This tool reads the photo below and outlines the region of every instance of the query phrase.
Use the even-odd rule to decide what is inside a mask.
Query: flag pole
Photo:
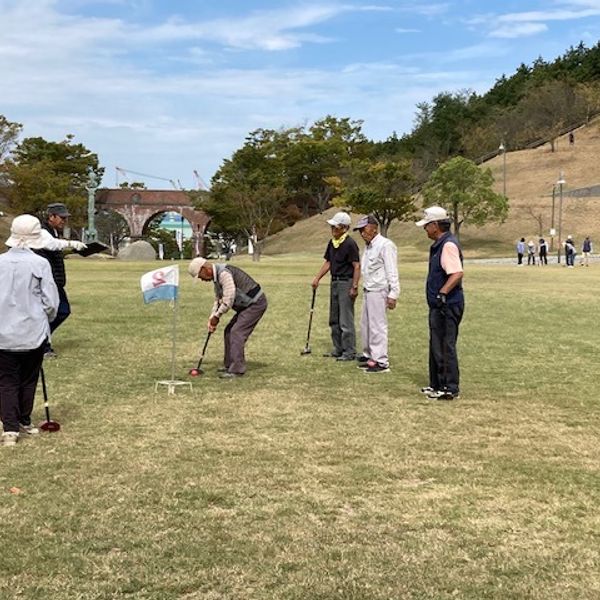
[[[178,304],[177,295],[173,301],[173,313],[172,336],[172,342],[171,365],[171,381],[175,381],[175,368],[176,346],[176,338],[177,320]]]

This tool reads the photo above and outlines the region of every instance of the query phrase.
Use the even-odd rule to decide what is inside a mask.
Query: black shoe
[[[389,366],[384,366],[380,364],[375,364],[377,365],[367,367],[365,370],[365,373],[383,373],[388,372],[390,371]]]
[[[450,401],[456,399],[460,397],[458,392],[451,392],[447,390],[441,390],[437,391],[434,391],[427,395],[428,398],[436,400],[446,401]]]
[[[364,363],[366,364],[369,360],[369,358],[363,355],[359,355],[361,356],[356,357],[357,362],[360,363]]]
[[[432,394],[433,393],[437,391],[432,387],[430,386],[426,386],[428,387],[424,387],[420,388],[420,393],[426,395]]]
[[[341,362],[353,361],[355,360],[354,356],[343,355],[336,358],[336,361]]]
[[[243,377],[244,373],[238,373],[224,372],[219,375],[219,378],[229,380],[241,377]]]

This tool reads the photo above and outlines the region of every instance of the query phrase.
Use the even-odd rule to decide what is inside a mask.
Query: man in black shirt
[[[324,356],[334,357],[339,361],[349,361],[354,360],[356,351],[356,340],[354,320],[354,303],[358,293],[358,284],[360,276],[360,267],[359,252],[357,244],[348,234],[351,223],[350,216],[344,212],[338,212],[327,223],[331,226],[332,238],[328,243],[324,256],[325,261],[312,283],[313,290],[317,288],[321,279],[327,272],[331,272],[330,310],[329,322],[334,350]]]

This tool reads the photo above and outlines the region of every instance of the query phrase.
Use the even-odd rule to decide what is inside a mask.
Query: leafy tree
[[[97,155],[88,150],[84,145],[73,142],[73,136],[68,134],[62,142],[50,142],[40,137],[24,139],[13,151],[10,160],[6,161],[6,174],[9,184],[8,198],[12,207],[19,212],[42,213],[48,203],[63,202],[68,206],[73,216],[71,221],[74,226],[81,226],[86,220],[87,193],[86,188],[90,172],[94,172],[99,181],[105,169],[99,167]]]
[[[391,223],[395,220],[403,221],[411,219],[416,209],[413,201],[414,185],[414,178],[409,161],[378,160],[374,161],[357,159],[349,163],[344,192],[334,203],[349,208],[354,212],[374,215],[380,223],[381,233],[385,236]]]
[[[479,226],[491,221],[503,223],[508,214],[508,199],[502,195],[494,192],[492,188],[494,181],[490,168],[481,169],[473,162],[462,157],[455,157],[442,164],[431,176],[422,190],[425,205],[438,205],[447,209],[452,217],[455,236],[459,237],[462,224],[471,224]]]
[[[14,146],[22,129],[22,125],[19,123],[9,121],[4,115],[0,115],[0,166],[11,150]]]
[[[115,256],[122,241],[130,235],[129,227],[125,219],[119,213],[112,211],[102,210],[95,216],[95,224],[99,240],[109,245],[111,249],[111,253]]]

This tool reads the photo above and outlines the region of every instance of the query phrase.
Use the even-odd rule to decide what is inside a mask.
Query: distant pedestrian
[[[38,219],[31,215],[20,215],[12,221],[11,234],[5,244],[11,248],[0,256],[0,280],[4,283],[0,287],[0,393],[0,413],[3,426],[2,443],[6,446],[15,446],[21,433],[32,435],[39,433],[38,429],[32,425],[31,419],[37,383],[43,359],[44,347],[50,335],[50,321],[56,316],[59,304],[59,296],[49,262],[31,251],[45,246],[48,241]]]
[[[516,247],[518,262],[518,266],[522,266],[523,262],[523,258],[526,249],[525,238],[521,238],[517,244]]]
[[[593,245],[591,240],[589,236],[586,236],[583,242],[582,247],[582,251],[581,266],[589,267],[589,258],[593,251]]]
[[[429,268],[426,285],[426,296],[429,309],[429,385],[420,390],[432,399],[443,400],[453,400],[459,396],[459,369],[456,345],[460,325],[464,311],[464,298],[462,286],[463,274],[463,258],[458,240],[450,232],[451,222],[445,209],[435,206],[424,210],[424,218],[415,224],[423,228],[433,243],[430,248]]]
[[[354,361],[356,353],[356,339],[354,317],[354,306],[358,291],[358,284],[360,277],[360,262],[358,245],[348,234],[352,219],[346,212],[339,212],[326,222],[331,226],[332,237],[328,242],[324,256],[324,262],[319,271],[312,282],[312,288],[316,290],[322,277],[330,271],[331,277],[329,317],[329,325],[331,330],[332,348],[325,356],[335,357],[339,361]]]
[[[533,240],[530,240],[527,245],[527,253],[528,251],[527,262],[528,266],[531,265],[535,265],[536,263],[536,248],[534,243]]]
[[[575,141],[575,137],[574,132],[570,132],[568,137],[569,141],[569,145],[572,146],[574,145]]]
[[[538,247],[539,259],[539,264],[543,266],[548,264],[547,254],[548,250],[548,245],[544,238],[540,238]]]
[[[564,246],[565,248],[565,256],[566,266],[570,268],[574,268],[575,257],[576,253],[576,248],[575,243],[571,235],[568,235],[567,239]]]
[[[400,291],[400,285],[397,264],[397,249],[395,243],[379,234],[379,223],[372,214],[359,219],[354,231],[358,230],[366,245],[361,260],[361,270],[363,281],[363,304],[361,320],[361,330],[363,353],[358,359],[360,369],[364,368],[367,373],[381,373],[389,371],[387,310],[394,310]]]

